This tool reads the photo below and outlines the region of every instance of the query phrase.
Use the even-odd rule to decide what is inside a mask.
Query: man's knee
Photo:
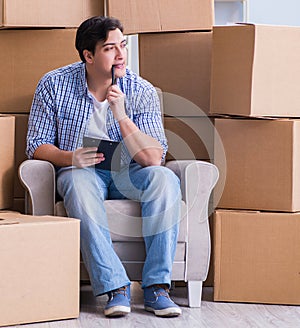
[[[169,185],[174,185],[172,184],[179,185],[179,181],[178,177],[174,174],[174,172],[167,168],[163,166],[151,166],[153,167],[148,167],[150,168],[152,177],[151,178],[155,181],[162,184],[163,183]]]
[[[152,166],[147,168],[149,168],[149,187],[154,189],[162,195],[170,196],[174,197],[180,193],[180,183],[179,179],[175,174],[174,172],[167,168],[163,166]]]
[[[57,188],[59,193],[63,198],[67,194],[71,194],[76,195],[80,198],[86,196],[90,193],[96,193],[101,200],[101,197],[104,199],[104,193],[101,192],[101,189],[98,184],[96,174],[94,170],[86,169],[72,169],[61,172],[57,180]]]

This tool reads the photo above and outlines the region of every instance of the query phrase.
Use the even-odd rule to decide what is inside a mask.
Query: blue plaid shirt
[[[93,100],[88,94],[85,65],[84,63],[78,62],[55,70],[48,73],[39,81],[34,97],[29,117],[27,139],[27,147],[26,151],[28,158],[32,158],[35,151],[38,147],[44,144],[53,144],[62,150],[73,151],[78,147],[82,146],[82,137],[87,131],[87,123],[94,110]],[[151,84],[126,68],[126,73],[124,77],[118,79],[118,85],[121,90],[126,96],[125,104],[126,112],[129,117],[137,126],[140,130],[158,140],[161,144],[163,148],[162,162],[164,160],[167,150],[167,142],[164,131],[161,116],[159,100],[156,90]],[[109,107],[106,121],[108,134],[111,140],[122,141],[122,137],[118,123],[114,118],[112,112]],[[122,163],[129,164],[132,159],[123,141],[122,154]]]

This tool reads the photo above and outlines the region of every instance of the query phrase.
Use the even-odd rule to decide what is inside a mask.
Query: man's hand
[[[109,103],[111,109],[113,113],[114,117],[118,122],[123,119],[127,117],[125,110],[125,96],[122,92],[117,85],[113,85],[108,88],[107,95],[106,97]]]
[[[78,148],[73,152],[73,156],[72,163],[75,167],[82,168],[98,164],[103,161],[105,160],[104,155],[103,153],[97,153],[97,147],[87,147],[83,148]]]

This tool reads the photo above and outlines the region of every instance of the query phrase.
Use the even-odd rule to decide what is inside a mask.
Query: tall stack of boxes
[[[148,80],[154,85],[162,89],[164,93],[164,122],[169,143],[169,151],[166,159],[194,159],[211,160],[213,155],[213,124],[209,125],[207,117],[210,105],[211,48],[212,44],[212,30],[214,13],[212,0],[190,1],[188,5],[181,0],[171,2],[157,2],[158,21],[155,27],[141,30],[139,36],[139,53],[140,75]],[[152,1],[144,1],[150,8]],[[148,15],[148,11],[146,7],[144,12]]]
[[[66,0],[52,1],[48,0],[34,1],[12,0],[8,1],[2,0],[1,4],[0,31],[0,61],[2,77],[0,83],[0,108],[1,120],[4,120],[3,114],[15,117],[15,147],[9,147],[10,150],[14,149],[14,163],[8,168],[8,158],[5,153],[1,158],[1,166],[5,165],[7,172],[2,180],[0,194],[5,194],[6,201],[0,208],[12,208],[24,212],[24,191],[19,182],[16,169],[25,158],[25,145],[28,116],[34,92],[39,79],[47,72],[56,68],[80,60],[74,46],[76,29],[82,20],[92,15],[102,14],[104,5],[100,1],[92,0],[85,1],[81,0],[70,1]],[[12,178],[11,171],[15,172]]]
[[[219,168],[224,184],[220,183],[215,190],[220,198],[215,215],[215,254],[214,299],[218,301],[231,301],[288,304],[300,304],[300,147],[300,97],[298,88],[300,84],[300,66],[299,62],[300,50],[300,28],[275,26],[264,26],[249,24],[240,24],[232,26],[215,26],[213,32],[211,102],[211,114],[220,114],[226,117],[215,118],[215,126],[223,145],[219,143],[215,145],[215,163]],[[226,168],[223,164],[223,149],[226,157]]]
[[[208,117],[210,102],[211,57],[212,41],[212,29],[214,21],[214,0],[192,0],[187,3],[181,0],[171,1],[136,1],[123,1],[123,8],[119,7],[120,12],[127,11],[127,15],[123,20],[126,29],[124,33],[137,33],[139,42],[139,72],[141,76],[163,91],[164,111],[164,123],[166,135],[168,139],[168,146],[167,160],[195,159],[213,161],[213,141],[214,135],[213,120]],[[210,287],[213,282],[213,273],[211,265],[205,285]],[[129,3],[135,4],[130,8]]]
[[[103,13],[104,2],[96,0],[1,0],[0,5],[0,69],[1,73],[0,88],[0,243],[6,246],[0,250],[0,259],[2,271],[0,286],[0,325],[8,325],[78,317],[79,313],[79,221],[67,218],[26,216],[19,213],[24,211],[24,190],[20,184],[17,173],[19,164],[25,159],[25,148],[28,117],[35,89],[39,80],[46,72],[80,60],[74,46],[76,28],[85,18]]]

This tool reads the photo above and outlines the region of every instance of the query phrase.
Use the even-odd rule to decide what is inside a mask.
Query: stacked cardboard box
[[[159,32],[189,31],[202,30],[211,30],[212,28],[214,14],[213,9],[213,1],[209,0],[191,0],[187,3],[183,1],[177,0],[170,1],[168,0],[125,0],[121,1],[117,0],[106,0],[106,14],[110,16],[114,16],[121,20],[124,25],[126,34],[133,34]]]
[[[246,24],[233,26],[215,27],[213,37],[211,102],[211,113],[227,115],[227,118],[215,118],[216,133],[222,142],[215,143],[215,163],[219,168],[221,175],[220,182],[217,187],[215,199],[219,199],[218,208],[215,213],[215,266],[214,299],[222,301],[260,302],[267,303],[300,304],[300,277],[299,272],[300,254],[299,250],[300,242],[300,181],[299,133],[300,125],[300,97],[297,88],[300,82],[299,47],[300,28]]]
[[[1,274],[0,287],[0,326],[15,325],[34,322],[55,320],[60,319],[75,318],[79,316],[79,231],[80,221],[75,219],[56,217],[39,217],[24,215],[14,212],[6,212],[0,211],[0,243],[5,246],[0,249]]]
[[[215,254],[214,301],[246,302],[300,305],[300,290],[299,275],[300,257],[299,253],[300,245],[300,213],[273,212],[267,211],[225,210],[217,210],[215,214],[215,229],[216,233]]]
[[[291,27],[243,24],[232,26],[215,26],[213,32],[213,47],[211,97],[211,114],[239,115],[249,117],[267,116],[272,117],[299,117],[300,94],[297,87],[300,82],[300,68],[298,59],[300,51],[299,39],[300,35],[300,29]]]

